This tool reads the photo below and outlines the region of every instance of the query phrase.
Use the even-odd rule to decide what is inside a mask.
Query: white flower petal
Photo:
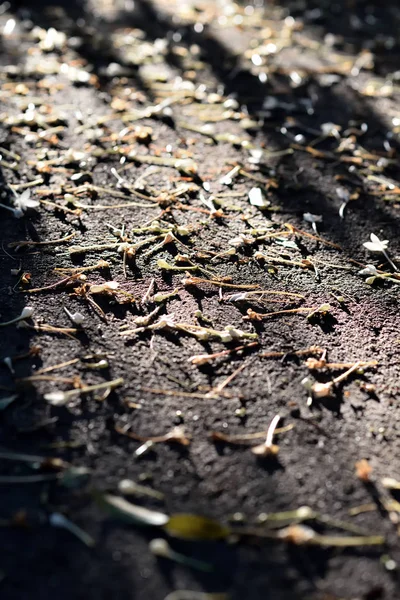
[[[363,245],[365,248],[372,252],[381,252],[381,248],[380,245],[375,242],[365,242]]]
[[[303,219],[308,222],[313,223],[317,223],[322,222],[323,217],[320,215],[316,215],[308,212],[303,214]]]
[[[60,391],[55,391],[45,394],[44,395],[44,399],[50,404],[54,406],[61,406],[65,405],[68,401],[68,397],[64,392]]]
[[[366,265],[366,267],[358,272],[361,275],[372,275],[376,276],[378,275],[377,271],[376,266],[368,264],[370,265]]]
[[[26,319],[30,318],[33,314],[34,310],[33,308],[28,306],[29,307],[24,307],[19,318],[23,320],[24,319]]]
[[[254,187],[250,190],[249,195],[249,200],[251,205],[261,208],[267,208],[270,203],[264,197],[260,188]]]

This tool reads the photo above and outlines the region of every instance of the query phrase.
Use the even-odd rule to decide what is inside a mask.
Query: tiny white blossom
[[[50,404],[54,406],[63,406],[67,403],[68,399],[68,397],[64,392],[60,391],[55,391],[45,394],[44,395],[44,399]]]
[[[358,274],[362,275],[377,276],[378,276],[378,273],[376,267],[373,265],[368,264],[365,268],[359,271]]]
[[[0,323],[0,326],[5,326],[10,325],[15,323],[17,324],[21,324],[26,320],[24,319],[28,319],[33,315],[34,309],[31,307],[24,307],[20,315],[9,321],[3,322]]]
[[[34,200],[30,198],[30,189],[26,189],[21,195],[15,193],[14,206],[11,206],[0,203],[1,207],[12,212],[15,218],[19,218],[23,217],[26,211],[31,208],[36,208],[40,205],[39,201]]]
[[[155,323],[154,324],[149,326],[149,329],[156,330],[167,328],[175,329],[176,325],[174,318],[174,314],[167,314],[160,319]]]
[[[388,240],[380,240],[375,234],[371,233],[370,236],[371,242],[364,242],[363,246],[372,252],[379,252],[383,254],[395,272],[399,270],[387,253],[387,249],[389,242]]]
[[[84,316],[80,313],[78,312],[72,313],[65,307],[64,306],[64,310],[73,323],[77,325],[81,325],[84,321]]]
[[[372,252],[380,252],[384,253],[387,249],[389,242],[388,240],[380,240],[375,234],[371,233],[370,236],[371,241],[370,242],[366,242],[362,245],[367,249]]]
[[[270,202],[264,198],[263,194],[261,189],[257,187],[253,187],[248,194],[250,203],[252,205],[261,208],[266,208],[269,206]]]
[[[303,219],[307,222],[311,223],[312,227],[313,230],[317,233],[318,233],[317,228],[317,223],[318,223],[322,222],[323,218],[321,215],[317,215],[310,213],[304,213],[303,215]]]
[[[350,195],[349,191],[345,188],[341,186],[340,186],[335,189],[338,198],[347,203],[350,199]]]
[[[332,136],[337,138],[340,137],[339,130],[340,132],[341,127],[331,122],[326,122],[321,125],[321,131],[323,136]]]
[[[19,318],[22,320],[29,318],[33,315],[34,309],[31,307],[24,307]]]
[[[250,149],[250,155],[249,162],[253,164],[259,164],[262,160],[264,153],[264,151],[260,148],[253,148],[255,149]]]
[[[16,197],[14,201],[14,206],[15,204],[16,209],[22,211],[24,214],[28,209],[32,208],[36,208],[40,206],[40,202],[31,198],[31,191],[27,188],[22,194]]]
[[[253,237],[244,235],[245,234],[239,234],[238,236],[229,240],[228,243],[236,248],[243,247],[241,246],[251,245],[255,240]]]

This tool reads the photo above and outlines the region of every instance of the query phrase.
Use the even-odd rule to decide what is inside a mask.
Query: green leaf
[[[120,497],[108,494],[95,494],[95,498],[100,507],[102,508],[112,516],[129,523],[144,526],[151,526],[160,527],[164,525],[168,522],[169,518],[165,513],[148,509],[138,505],[135,505]]]
[[[229,529],[217,521],[206,517],[190,514],[181,513],[172,515],[164,527],[164,529],[170,536],[187,540],[200,541],[209,541],[223,539],[227,537],[230,533]]]

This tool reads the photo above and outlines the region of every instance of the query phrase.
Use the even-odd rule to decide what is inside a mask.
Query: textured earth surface
[[[395,2],[274,2],[186,1],[60,2],[3,2],[0,7],[1,324],[17,317],[26,306],[33,309],[32,317],[0,328],[1,596],[6,600],[65,598],[146,600],[385,599],[398,599],[400,558],[398,513],[400,411],[399,220],[399,103],[400,11]],[[172,549],[184,557],[185,565],[155,556],[148,543],[164,531],[136,527],[108,514],[94,499],[105,492],[122,497],[120,481],[128,479],[140,486],[127,501],[169,514],[186,513],[206,516],[231,527],[235,534],[219,541],[167,538]],[[54,523],[59,512],[94,538],[94,546]],[[275,417],[279,415],[278,431],[262,457],[254,453]],[[62,475],[86,467],[87,485],[64,486]],[[186,564],[192,558],[208,563],[209,573]],[[368,535],[380,543],[369,546]]]

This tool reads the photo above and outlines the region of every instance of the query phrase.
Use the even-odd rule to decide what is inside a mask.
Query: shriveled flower
[[[247,245],[247,246],[252,244],[255,242],[255,238],[243,234],[239,234],[238,236],[229,240],[228,243],[236,248],[242,247]]]
[[[176,326],[174,314],[166,314],[158,321],[152,325],[149,326],[149,329],[156,330],[167,328],[175,329]]]
[[[242,293],[237,293],[230,295],[227,299],[228,302],[236,302],[245,301],[248,297],[248,293],[246,292],[240,292]]]
[[[116,291],[119,287],[119,283],[115,281],[110,281],[102,284],[96,285],[92,285],[89,290],[91,294],[108,294]]]

